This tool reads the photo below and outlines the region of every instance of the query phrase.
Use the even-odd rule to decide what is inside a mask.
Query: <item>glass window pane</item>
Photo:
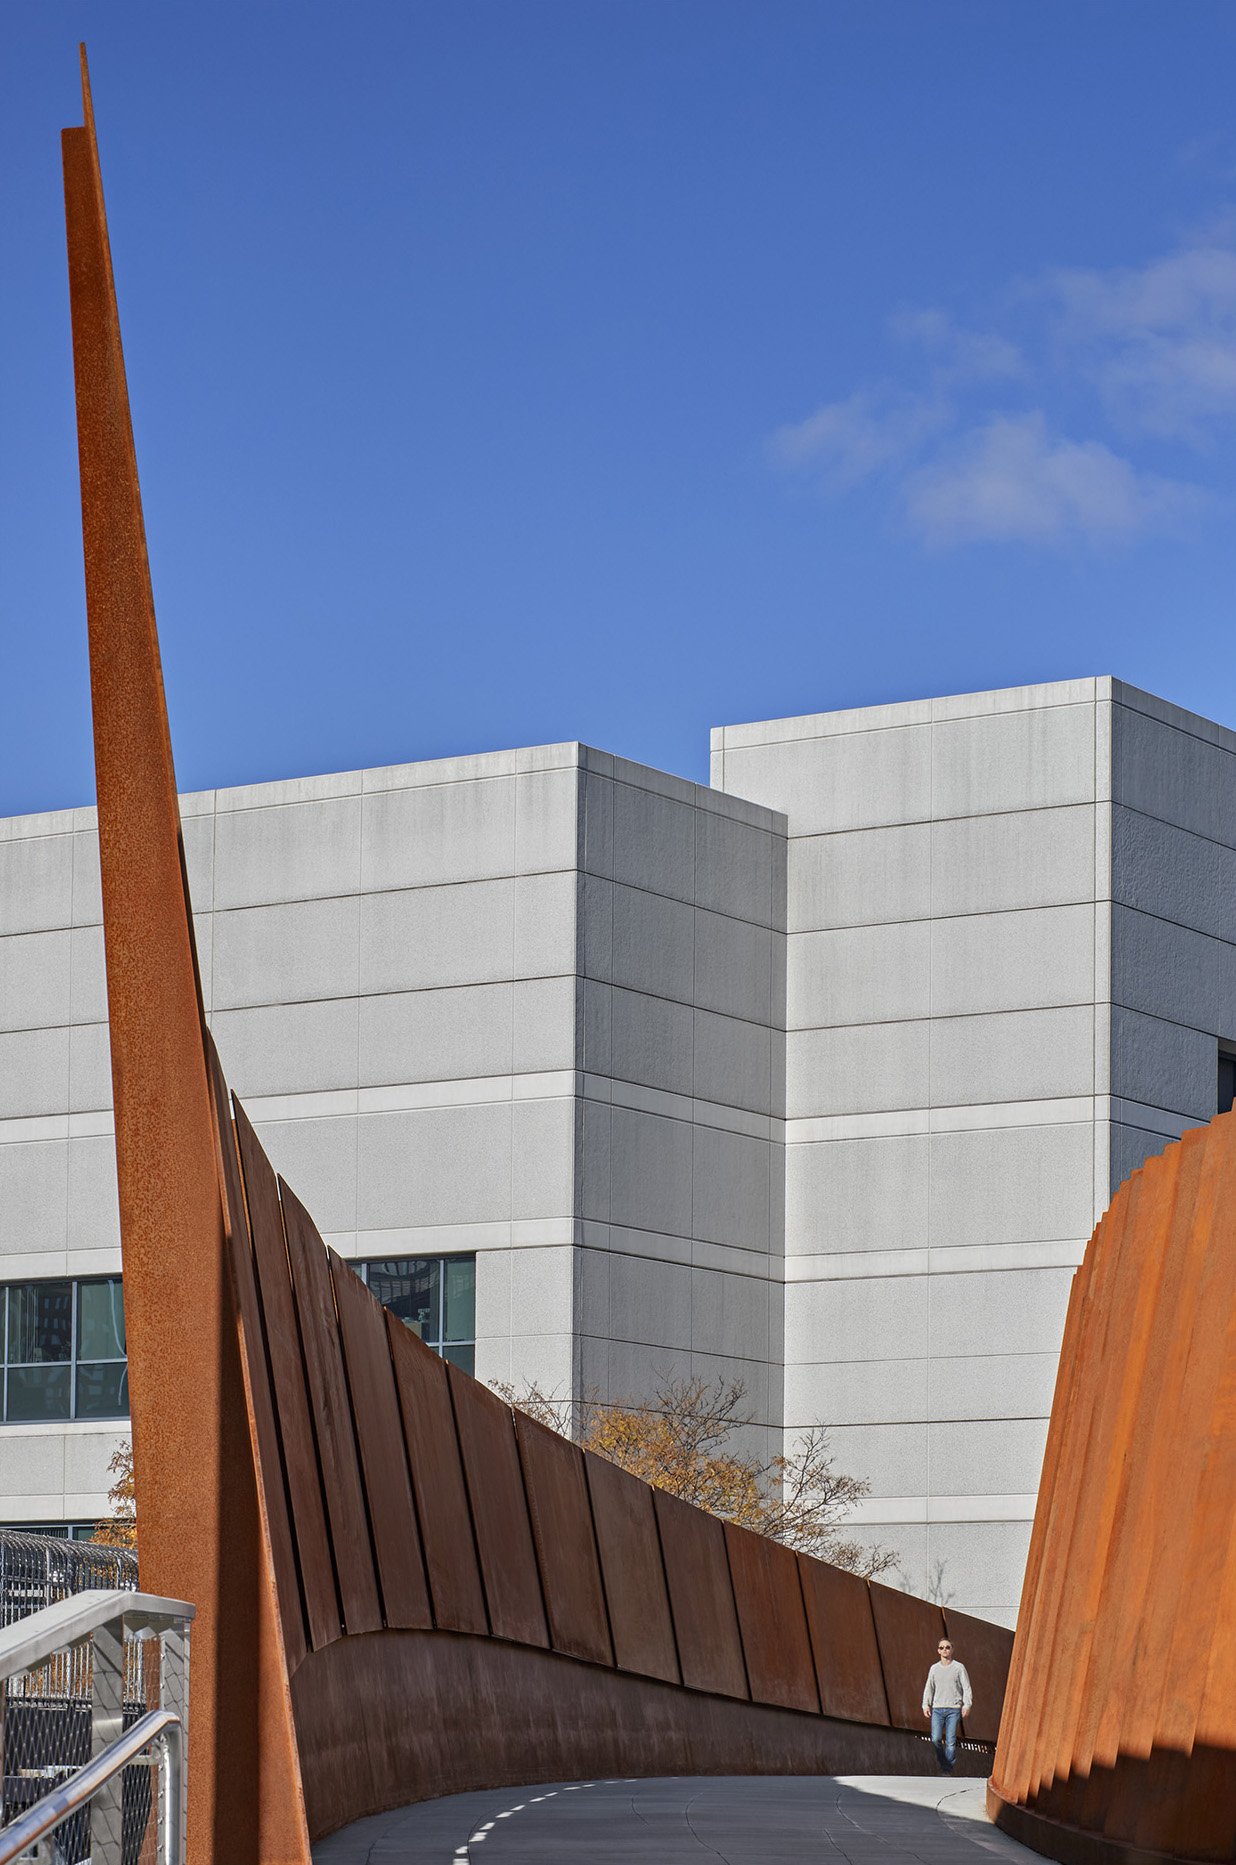
[[[70,1370],[69,1365],[35,1365],[8,1369],[7,1421],[14,1422],[69,1418]]]
[[[446,1345],[441,1350],[443,1357],[469,1374],[474,1374],[474,1363],[475,1349],[472,1343],[464,1345]]]
[[[475,1306],[476,1264],[475,1257],[444,1258],[445,1294],[445,1319],[443,1335],[444,1341],[469,1341],[475,1338]]]
[[[440,1263],[438,1259],[398,1259],[370,1262],[368,1266],[368,1287],[380,1302],[394,1312],[427,1343],[437,1345],[438,1337]]]
[[[99,1363],[79,1363],[76,1375],[76,1414],[78,1418],[123,1418],[129,1410],[127,1364],[124,1360]]]
[[[79,1305],[77,1351],[80,1360],[124,1359],[125,1353],[125,1338],[121,1280],[117,1277],[97,1282],[85,1282],[79,1285]]]
[[[8,1358],[10,1365],[22,1363],[67,1362],[71,1355],[72,1319],[72,1284],[67,1281],[45,1281],[9,1285]]]

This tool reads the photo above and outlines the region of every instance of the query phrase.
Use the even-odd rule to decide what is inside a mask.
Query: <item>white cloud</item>
[[[846,399],[827,404],[800,423],[783,426],[772,436],[771,451],[778,463],[793,468],[814,467],[834,489],[845,489],[887,469],[905,465],[929,438],[943,430],[952,418],[950,409],[931,397],[915,395],[900,396],[860,391]]]
[[[1024,374],[1024,358],[1018,345],[995,332],[970,330],[960,326],[944,311],[937,309],[900,311],[890,319],[889,326],[894,336],[907,343],[920,346],[933,357],[935,379],[942,384],[1012,379]]]
[[[987,541],[1119,543],[1147,530],[1176,529],[1195,506],[1198,494],[1182,483],[1139,471],[1100,442],[1051,437],[1042,411],[1013,417],[998,417],[965,433],[941,455],[911,475],[903,488],[910,526],[927,542],[940,545]]]

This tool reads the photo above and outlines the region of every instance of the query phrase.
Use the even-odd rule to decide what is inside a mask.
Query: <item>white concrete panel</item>
[[[928,1278],[923,1275],[879,1278],[792,1283],[786,1287],[785,1355],[787,1365],[807,1363],[921,1358],[928,1352]]]
[[[1113,715],[1114,801],[1220,842],[1230,843],[1236,814],[1236,755],[1188,732],[1167,725],[1125,705],[1119,705]]]
[[[829,1434],[838,1470],[869,1483],[872,1498],[924,1495],[928,1488],[928,1430],[927,1426],[899,1423],[894,1424],[834,1425]]]
[[[572,1099],[517,1101],[512,1108],[512,1138],[511,1217],[517,1220],[572,1215],[574,1209],[575,1119],[576,1102]]]
[[[583,848],[583,865],[589,874],[613,879],[614,786],[613,781],[590,770],[584,773],[583,809],[584,813]]]
[[[1112,912],[1112,998],[1117,1004],[1209,1032],[1218,1031],[1220,941],[1148,914],[1116,905]]]
[[[1115,901],[1205,933],[1223,934],[1230,919],[1230,904],[1235,888],[1223,889],[1226,852],[1214,842],[1133,810],[1117,807],[1112,811],[1112,893]]]
[[[1096,826],[1094,809],[1084,805],[992,815],[965,816],[935,823],[932,829],[932,912],[940,917],[1077,903],[1093,899]]]
[[[112,1135],[74,1137],[67,1144],[68,1196],[68,1248],[75,1251],[118,1249],[120,1240],[115,1147]],[[8,1203],[0,1192],[0,1210]],[[0,1148],[0,1170],[3,1165],[2,1155],[8,1148]]]
[[[430,886],[511,875],[514,871],[516,779],[510,776],[370,792],[363,799],[362,888],[366,891]]]
[[[612,988],[587,979],[580,981],[578,999],[582,1047],[579,1065],[594,1075],[608,1075],[611,1071]]]
[[[576,967],[576,931],[577,881],[574,871],[517,877],[514,884],[514,974],[521,978],[574,974]]]
[[[96,828],[74,831],[70,839],[72,844],[71,871],[72,922],[76,926],[102,923],[102,912],[99,845]],[[4,899],[4,887],[0,884],[0,900]]]
[[[129,1437],[127,1425],[112,1425],[93,1428],[78,1426],[64,1436],[64,1487],[67,1494],[107,1494],[114,1479],[107,1468],[116,1449]]]
[[[784,839],[710,809],[695,810],[695,903],[713,911],[771,926],[780,926],[783,916],[780,864],[784,857]]]
[[[1094,706],[1072,705],[974,717],[936,723],[932,729],[932,809],[937,819],[1083,803],[1094,797]]]
[[[1217,1043],[1214,1036],[1155,1017],[1114,1006],[1112,1014],[1112,1094],[1197,1120],[1209,1120],[1216,1111],[1217,1083]]]
[[[99,1022],[107,1019],[107,999],[103,934],[101,924],[74,928],[70,935],[70,1022]],[[201,960],[201,943],[199,939],[199,964]]]
[[[1035,1494],[1039,1484],[1048,1425],[1047,1417],[972,1420],[963,1422],[933,1423],[929,1428],[931,1488],[934,1494],[948,1496],[1014,1494]]]
[[[515,871],[522,874],[576,868],[580,826],[579,806],[581,774],[577,766],[563,769],[523,773],[516,780],[515,827]]]
[[[795,834],[787,848],[787,928],[792,932],[927,918],[931,911],[931,827],[926,823],[812,836],[799,835],[797,816],[791,817]]]
[[[70,1112],[109,1110],[112,1104],[112,1088],[109,1029],[107,1024],[74,1025],[70,1031],[69,1050],[70,1059],[68,1108]]]
[[[190,897],[197,911],[207,911],[211,908],[214,890],[215,832],[216,821],[212,793],[205,793],[210,805],[200,813],[190,813],[186,798],[181,801],[181,822]]]
[[[1094,990],[1094,908],[1082,905],[973,916],[932,923],[931,982],[933,1015],[942,1016],[1092,1002]]]
[[[496,1335],[509,1338],[512,1326],[511,1310],[512,1260],[517,1253],[504,1248],[478,1249],[476,1267],[476,1330],[478,1339]]]
[[[777,936],[765,928],[700,909],[695,915],[695,949],[694,1000],[700,1007],[758,1022],[770,1022],[773,1008],[773,951]]]
[[[573,975],[559,977],[516,981],[513,987],[513,1069],[517,1073],[570,1069],[576,1066],[576,1013],[577,981]]]
[[[321,1233],[349,1232],[357,1230],[357,1121],[350,1117],[327,1117],[254,1123],[270,1161],[312,1215]]]
[[[931,812],[931,772],[930,727],[920,724],[754,745],[724,752],[724,789],[790,815],[794,834],[811,834],[928,820]]]
[[[1056,1009],[1016,1011],[954,1018],[938,1017],[932,1022],[930,1094],[932,1106],[989,1105],[1006,1099],[1037,1100],[1088,1095],[1095,1091],[1094,1070],[1095,1030],[1093,1007],[1083,1005]]]
[[[0,1145],[0,1252],[8,1256],[63,1251],[68,1245],[68,1143],[60,1140],[46,1140],[38,1142]]]
[[[688,1123],[614,1106],[612,1112],[609,1220],[634,1229],[687,1237],[692,1234],[692,1129]]]
[[[548,1396],[570,1394],[574,1383],[575,1339],[570,1331],[558,1333],[513,1334],[509,1343],[509,1384],[517,1395],[532,1388]],[[483,1365],[478,1346],[477,1364]]]
[[[692,1093],[693,1014],[689,1006],[627,990],[613,990],[611,1008],[611,1069],[618,1080],[636,1083],[687,1096]]]
[[[355,997],[215,1012],[210,1021],[230,1087],[242,1098],[276,1094],[291,1094],[357,1087],[359,1081],[357,1064],[360,1003]]]
[[[904,1135],[789,1145],[786,1149],[786,1254],[924,1249],[929,1241],[929,1205],[928,1136]]]
[[[68,1023],[70,1014],[70,965],[71,935],[68,929],[0,937],[0,1030],[25,1030]]]
[[[929,1364],[930,1417],[939,1420],[1026,1418],[1045,1419],[1050,1415],[1058,1356],[1053,1352],[934,1357]],[[936,1485],[943,1493],[950,1493],[942,1482]],[[940,1285],[947,1300],[948,1284]]]
[[[1090,1121],[1053,1125],[938,1133],[930,1137],[932,1216],[932,1241],[935,1247],[1086,1238],[1093,1226],[1093,1130]]]
[[[942,1593],[946,1602],[960,1611],[972,1611],[983,1617],[983,1610],[1002,1606],[1014,1610],[1019,1600],[1030,1539],[1031,1523],[1027,1521],[966,1522],[951,1524],[934,1523],[929,1530],[929,1564],[942,1575]],[[957,1655],[964,1662],[964,1648],[959,1645]]]
[[[930,1015],[930,923],[922,921],[790,935],[787,941],[787,1022],[790,1029],[877,1022],[906,1021]]]
[[[214,907],[218,909],[267,905],[316,897],[356,894],[361,879],[361,797],[350,796],[277,807],[222,811],[215,820]]]
[[[861,1424],[899,1424],[924,1422],[928,1416],[928,1363],[923,1359],[857,1361],[798,1364],[785,1369],[785,1421],[787,1434],[821,1426]]]
[[[419,989],[509,979],[512,973],[514,930],[514,883],[501,880],[362,896],[360,919],[360,990],[366,994]]]
[[[613,875],[617,881],[690,902],[694,896],[694,846],[696,809],[651,790],[620,782],[613,789]]]
[[[761,1113],[780,1113],[780,1106],[773,1096],[771,1032],[762,1026],[697,1009],[694,1013],[694,1064],[693,1093],[702,1100]]]
[[[358,980],[360,904],[355,897],[243,909],[214,915],[212,1003],[215,1010],[355,995]]]
[[[573,1277],[575,1252],[571,1247],[522,1249],[510,1252],[511,1306],[511,1334],[535,1337],[540,1331],[550,1335],[569,1334],[574,1322]]]
[[[612,887],[612,982],[690,1004],[694,972],[695,914],[686,904],[625,886]],[[589,975],[605,975],[593,970],[590,952],[585,951]]]
[[[364,1230],[402,1226],[486,1222],[509,1218],[511,1210],[512,1132],[510,1104],[496,1104],[424,1109],[361,1117],[358,1122],[358,1228]]]
[[[24,836],[0,841],[0,935],[66,927],[70,924],[72,909],[73,836],[67,833],[44,836]]]
[[[932,1354],[950,1357],[1059,1352],[1073,1270],[1060,1268],[962,1274],[940,1279],[931,1296],[930,1341]]]
[[[584,977],[609,982],[613,976],[614,923],[614,887],[610,881],[587,875],[581,876],[577,891],[577,966]],[[638,963],[632,969],[638,975]]]
[[[64,1490],[64,1447],[69,1433],[49,1431],[29,1434],[7,1430],[0,1434],[0,1495],[44,1496],[59,1497]],[[48,1511],[59,1520],[59,1509]]]
[[[847,1027],[794,1033],[786,1041],[786,1111],[789,1118],[865,1113],[877,1110],[926,1107],[928,1098],[929,1025],[928,1021]]]
[[[766,1253],[772,1246],[769,1221],[770,1148],[767,1141],[700,1125],[694,1126],[692,1234],[698,1239]]]
[[[66,1109],[69,1084],[69,1029],[60,1028],[0,1033],[0,1118],[29,1117],[60,1113]]]
[[[513,985],[500,983],[384,994],[361,998],[359,1006],[359,1081],[366,1085],[478,1078],[507,1074],[512,1066]]]

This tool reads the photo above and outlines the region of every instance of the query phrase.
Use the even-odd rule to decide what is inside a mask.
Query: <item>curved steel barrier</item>
[[[1092,1238],[1072,1289],[1004,1722],[988,1799],[993,1818],[1022,1841],[1053,1858],[1089,1865],[1135,1865],[1153,1860],[1218,1861],[1236,1858],[1236,1254],[1236,1115],[1228,1113],[1149,1160],[1123,1184]]]
[[[939,1607],[833,1570],[655,1491],[522,1416],[416,1342],[322,1242],[307,1211],[272,1171],[241,1108],[234,1111],[204,1023],[92,112],[84,81],[84,127],[63,133],[118,1178],[143,1579],[199,1603],[189,1848],[197,1860],[308,1862],[310,1838],[380,1808],[469,1787],[600,1772],[917,1771],[932,1764],[920,1707],[921,1683],[945,1623]],[[970,1738],[994,1740],[1011,1634],[954,1616],[949,1622],[980,1687]]]

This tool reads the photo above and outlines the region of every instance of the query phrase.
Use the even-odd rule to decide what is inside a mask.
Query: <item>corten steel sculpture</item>
[[[308,1865],[310,1840],[366,1813],[437,1794],[551,1776],[683,1772],[917,1771],[930,1764],[919,1705],[922,1677],[946,1624],[977,1683],[971,1740],[994,1742],[1012,1635],[801,1556],[660,1493],[523,1416],[419,1343],[322,1242],[308,1213],[273,1171],[241,1107],[231,1102],[203,1015],[95,137],[83,55],[85,125],[63,135],[118,1171],[143,1584],[196,1603],[188,1846],[196,1865]],[[990,1746],[968,1755],[970,1770],[986,1772]]]
[[[1236,1115],[1228,1113],[1149,1160],[1123,1184],[1092,1238],[1072,1289],[1004,1721],[988,1799],[992,1816],[1017,1837],[1052,1858],[1084,1865],[1141,1865],[1152,1860],[1231,1861],[1236,1853]]]

